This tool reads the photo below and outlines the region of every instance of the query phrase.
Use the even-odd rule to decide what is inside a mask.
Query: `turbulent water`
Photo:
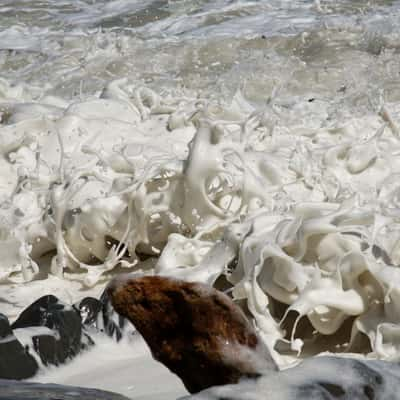
[[[385,359],[400,358],[400,275],[399,159],[400,151],[400,1],[271,1],[13,0],[1,0],[0,5],[0,296],[3,302],[0,310],[12,318],[45,290],[73,302],[89,293],[100,294],[109,278],[124,269],[161,273],[219,284],[245,305],[279,362],[327,351],[350,351]]]
[[[160,90],[166,87],[173,89],[187,88],[217,98],[230,98],[239,87],[253,102],[266,103],[277,89],[280,95],[309,97],[332,103],[332,109],[354,107],[358,112],[369,106],[366,95],[376,96],[378,90],[384,90],[388,99],[398,99],[398,29],[400,16],[399,1],[387,1],[170,1],[79,0],[75,1],[49,0],[45,1],[5,0],[0,3],[0,54],[1,76],[9,83],[25,83],[33,86],[28,93],[36,99],[46,94],[54,94],[68,98],[90,94],[101,89],[108,80],[126,76]]]

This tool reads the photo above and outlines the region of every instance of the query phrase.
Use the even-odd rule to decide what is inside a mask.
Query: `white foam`
[[[31,381],[46,383],[59,383],[87,387],[94,387],[119,393],[133,399],[150,400],[174,399],[187,393],[179,379],[159,363],[153,360],[147,347],[143,340],[138,336],[130,340],[124,340],[118,343],[102,335],[93,336],[96,344],[93,348],[80,354],[67,364],[62,366],[45,368]]]
[[[282,322],[291,310],[300,314],[289,335],[295,358],[301,354],[302,343],[310,334],[317,342],[307,344],[307,352],[319,353],[317,335],[330,335],[332,346],[355,345],[359,331],[369,337],[373,354],[380,357],[398,357],[395,350],[384,350],[385,335],[396,335],[384,326],[395,323],[397,310],[397,272],[391,261],[397,257],[394,235],[386,238],[378,233],[397,226],[397,215],[392,211],[397,194],[393,177],[400,173],[398,158],[399,144],[395,128],[377,115],[364,120],[352,118],[340,132],[321,126],[310,137],[294,127],[280,131],[279,122],[274,133],[262,122],[265,114],[241,112],[236,109],[236,101],[245,102],[240,96],[216,113],[213,102],[164,98],[149,89],[132,85],[126,79],[108,84],[101,98],[74,103],[52,119],[30,119],[29,104],[19,110],[19,121],[2,127],[13,143],[4,140],[2,148],[15,183],[8,188],[9,201],[2,211],[4,218],[3,232],[6,242],[8,260],[2,269],[2,279],[19,285],[9,300],[26,292],[32,297],[45,281],[48,292],[60,286],[74,302],[84,294],[99,293],[105,282],[120,269],[145,270],[155,265],[155,272],[185,279],[214,283],[222,273],[232,282],[234,297],[245,299],[266,341],[280,363],[284,363],[272,347],[289,338],[269,306],[272,300],[288,305]],[[335,334],[350,317],[355,317],[352,336],[335,343]],[[302,316],[309,318],[311,331],[296,332],[297,323]],[[153,261],[147,266],[136,255],[136,251],[147,253]],[[186,118],[171,128],[171,119],[177,112]],[[52,253],[48,267],[42,258]],[[231,272],[228,267],[236,257],[237,263]],[[379,315],[373,311],[378,304],[382,307]],[[356,132],[365,132],[361,139]]]
[[[234,299],[245,301],[263,338],[280,366],[322,351],[356,351],[365,356],[397,360],[400,354],[398,322],[400,277],[397,268],[400,261],[399,188],[400,167],[399,150],[398,39],[399,13],[397,4],[326,1],[311,3],[302,1],[240,2],[154,2],[150,3],[113,1],[77,2],[6,1],[0,5],[0,62],[3,71],[0,81],[0,309],[14,320],[21,310],[44,294],[52,293],[70,304],[87,295],[98,296],[112,277],[121,272],[155,273],[213,284],[222,275],[231,282]]]

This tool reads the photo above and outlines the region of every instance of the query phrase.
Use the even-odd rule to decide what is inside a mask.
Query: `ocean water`
[[[400,185],[400,1],[292,0],[251,1],[159,0],[1,0],[0,5],[0,310],[13,320],[21,310],[47,291],[72,304],[87,295],[100,295],[108,281],[120,272],[158,273],[222,286],[251,314],[277,363],[283,367],[299,359],[325,352],[352,352],[364,357],[392,360],[400,359],[400,273]],[[53,373],[62,384],[62,373]],[[68,383],[82,383],[81,377]]]
[[[0,3],[0,54],[1,76],[9,82],[23,82],[36,87],[35,95],[54,94],[69,97],[90,94],[103,88],[105,82],[124,76],[141,81],[154,88],[186,88],[208,96],[230,98],[241,87],[249,99],[261,103],[268,101],[274,89],[278,87],[281,94],[328,97],[332,102],[350,100],[350,105],[363,100],[355,98],[358,93],[383,89],[390,98],[398,98],[397,72],[399,40],[398,34],[399,16],[399,1],[185,1],[168,1],[78,0],[74,1],[52,0],[43,1],[5,0]]]

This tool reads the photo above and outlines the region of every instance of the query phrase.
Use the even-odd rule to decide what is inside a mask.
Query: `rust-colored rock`
[[[233,303],[225,294],[202,284],[182,281],[158,276],[148,276],[139,278],[125,279],[118,278],[109,285],[108,293],[116,311],[131,321],[144,338],[151,350],[154,358],[161,362],[180,377],[189,392],[194,393],[212,386],[238,382],[241,377],[259,376],[262,371],[275,368],[267,350],[261,343],[254,329],[240,308]]]

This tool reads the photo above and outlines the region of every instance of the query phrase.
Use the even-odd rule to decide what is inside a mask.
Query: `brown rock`
[[[238,382],[241,377],[253,377],[268,369],[275,368],[268,352],[259,339],[253,327],[239,307],[234,304],[230,298],[221,292],[199,283],[187,282],[159,276],[148,276],[137,278],[115,279],[109,286],[108,291],[112,304],[117,312],[131,321],[147,342],[155,359],[161,362],[180,377],[189,392],[194,393],[212,386]]]

